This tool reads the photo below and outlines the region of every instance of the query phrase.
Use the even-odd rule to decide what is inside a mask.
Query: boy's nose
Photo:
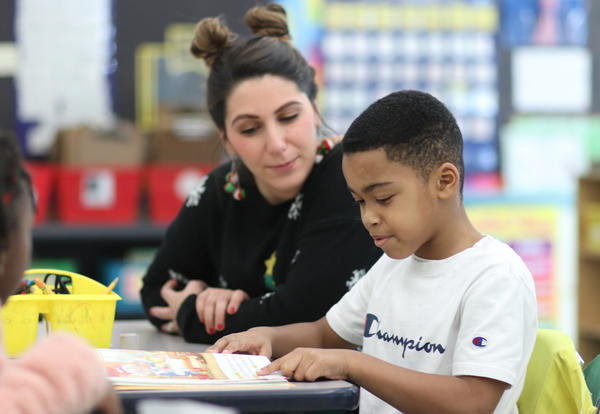
[[[377,214],[370,209],[369,210],[366,206],[362,208],[361,215],[361,216],[364,227],[368,230],[369,230],[373,227],[379,224],[379,219]]]

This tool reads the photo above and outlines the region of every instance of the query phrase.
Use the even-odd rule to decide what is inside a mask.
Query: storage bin
[[[109,348],[111,343],[112,331],[115,317],[116,301],[121,299],[119,295],[113,292],[106,294],[106,286],[81,274],[53,269],[31,269],[25,272],[26,278],[33,279],[37,277],[43,280],[46,274],[51,274],[70,277],[72,284],[70,288],[71,294],[59,294],[47,295],[40,292],[25,294],[12,295],[2,309],[2,316],[4,328],[4,344],[9,356],[15,356],[21,353],[31,346],[36,340],[40,313],[47,322],[51,332],[60,331],[70,332],[87,340],[92,347]]]
[[[145,172],[148,191],[148,199],[149,217],[152,222],[156,224],[163,225],[170,223],[175,217],[189,194],[198,184],[202,179],[206,175],[214,168],[215,164],[155,164],[146,168]]]
[[[100,166],[90,167],[60,166],[58,170],[57,187],[57,215],[59,220],[66,224],[132,224],[137,220],[138,216],[140,196],[141,171],[140,167],[116,167]]]

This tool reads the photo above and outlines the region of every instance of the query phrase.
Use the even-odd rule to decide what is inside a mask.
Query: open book
[[[287,379],[280,374],[273,374],[261,376],[255,374],[257,370],[269,364],[270,360],[263,356],[254,355],[161,351],[154,351],[119,349],[96,349],[102,361],[109,380],[116,386],[147,386],[174,387],[208,385],[241,385],[245,384],[254,385],[266,383],[271,384],[288,384]]]

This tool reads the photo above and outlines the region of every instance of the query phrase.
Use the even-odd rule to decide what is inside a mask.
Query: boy
[[[385,254],[354,287],[321,319],[315,322],[267,328],[261,327],[223,338],[210,349],[215,352],[247,352],[282,357],[262,370],[260,374],[281,370],[283,374],[296,380],[314,380],[320,377],[349,380],[361,386],[360,412],[449,413],[517,413],[516,403],[522,388],[537,329],[537,307],[532,277],[523,262],[507,245],[478,232],[468,220],[462,201],[463,178],[462,136],[454,118],[444,105],[429,94],[415,91],[401,91],[389,95],[375,102],[352,123],[343,140],[343,172],[349,189],[360,207],[363,224]],[[362,353],[353,349],[362,345]]]

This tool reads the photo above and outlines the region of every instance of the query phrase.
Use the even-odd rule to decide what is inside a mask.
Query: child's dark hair
[[[24,192],[33,199],[30,177],[23,164],[23,159],[15,137],[11,134],[0,130],[0,239],[0,252],[8,248],[8,235],[15,225],[17,212],[15,206],[15,202]]]
[[[293,82],[307,95],[311,102],[316,99],[318,88],[315,81],[315,71],[290,43],[290,38],[285,10],[279,4],[271,3],[264,6],[258,6],[251,9],[246,13],[245,20],[254,35],[248,38],[239,37],[230,31],[220,18],[204,18],[197,24],[190,51],[195,57],[204,59],[211,70],[207,81],[207,106],[213,120],[218,128],[225,129],[225,105],[231,91],[241,81],[266,75],[280,76]]]
[[[445,162],[454,163],[460,174],[460,194],[462,194],[464,181],[463,144],[462,135],[454,117],[444,104],[430,94],[413,90],[406,90],[392,93],[374,102],[353,121],[342,140],[343,152],[349,154],[383,148],[391,161],[397,161],[410,167],[426,179],[435,168]]]

